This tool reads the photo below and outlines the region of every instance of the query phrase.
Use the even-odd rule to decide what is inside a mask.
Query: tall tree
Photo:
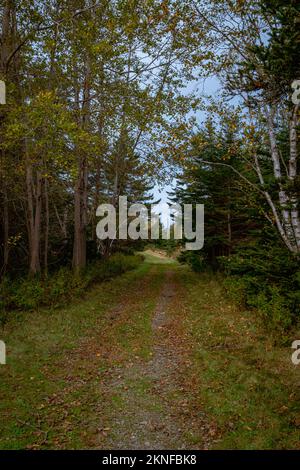
[[[260,135],[256,134],[256,146],[253,139],[249,139],[249,145],[252,150],[252,164],[257,175],[259,185],[270,208],[270,216],[288,250],[297,255],[300,251],[300,220],[299,215],[297,182],[299,170],[297,163],[298,150],[297,135],[299,128],[299,104],[293,103],[291,97],[293,81],[299,78],[299,64],[296,51],[299,46],[299,34],[298,29],[300,13],[298,2],[285,2],[277,1],[263,2],[256,0],[249,2],[232,2],[224,0],[211,2],[193,1],[194,8],[202,27],[207,29],[205,48],[212,44],[211,52],[213,59],[208,65],[208,69],[217,73],[223,82],[228,96],[236,96],[248,110],[248,114],[245,118],[245,128],[261,129]],[[271,194],[268,190],[262,164],[263,156],[259,154],[259,150],[263,145],[268,147],[273,176],[277,189],[276,193]],[[278,139],[283,125],[289,130],[289,154],[286,161],[282,160],[279,149]]]

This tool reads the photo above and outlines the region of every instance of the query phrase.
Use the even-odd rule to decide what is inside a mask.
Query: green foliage
[[[101,260],[89,265],[82,273],[76,274],[68,268],[64,267],[45,279],[37,277],[33,278],[24,278],[14,281],[10,281],[8,277],[4,278],[0,285],[0,322],[4,323],[8,317],[8,311],[14,309],[31,310],[46,305],[55,307],[74,298],[84,294],[87,288],[94,282],[100,282],[136,268],[142,259],[139,255],[126,255],[117,253],[106,260]]]
[[[198,272],[202,272],[206,270],[207,268],[207,264],[203,255],[199,254],[198,252],[190,251],[185,251],[180,253],[178,257],[178,261],[181,263],[186,263],[191,267],[193,271]]]
[[[27,279],[18,281],[12,284],[11,289],[11,303],[17,307],[23,309],[31,309],[35,308],[42,303],[45,296],[45,287],[43,282],[38,278],[32,278],[34,279],[27,278]]]
[[[224,285],[227,291],[227,292],[236,305],[237,305],[244,308],[246,306],[247,302],[247,287],[249,288],[250,284],[247,285],[247,281],[243,276],[243,278],[235,276],[228,276],[224,281]]]
[[[171,225],[170,230],[170,237],[171,238],[167,239],[162,238],[163,229],[163,225],[159,221],[160,238],[156,240],[152,240],[151,243],[155,248],[160,249],[166,252],[168,256],[171,256],[179,246],[179,242],[174,237],[174,225]]]
[[[213,448],[222,449],[290,449],[298,446],[300,429],[295,419],[299,414],[299,399],[294,389],[299,380],[300,369],[292,364],[290,358],[291,352],[290,348],[293,332],[285,346],[274,335],[271,343],[269,328],[263,328],[260,319],[250,311],[246,311],[228,301],[220,284],[214,275],[205,274],[198,276],[182,271],[187,279],[185,285],[188,291],[187,302],[189,306],[185,320],[185,324],[189,332],[189,344],[194,349],[193,364],[189,368],[191,377],[198,377],[201,406],[217,421],[221,433]],[[177,316],[183,315],[182,310]]]
[[[269,328],[280,333],[286,330],[293,324],[299,321],[300,299],[300,286],[299,263],[297,259],[280,246],[264,244],[260,245],[259,241],[251,247],[240,248],[237,253],[226,258],[224,257],[220,260],[227,274],[229,275],[225,281],[225,286],[228,292],[235,302],[242,306],[249,307],[255,307],[260,313],[264,321]]]
[[[290,308],[289,304],[287,300],[278,287],[274,286],[266,286],[263,292],[259,292],[256,298],[252,300],[253,304],[258,310],[262,315],[266,323],[274,330],[283,331],[287,329],[291,326],[292,322],[292,317]]]
[[[36,219],[36,230],[39,234],[37,252],[40,258],[30,268],[33,274],[45,272],[53,268],[70,264],[73,251],[71,245],[77,239],[74,235],[74,208],[77,192],[88,194],[81,218],[86,238],[79,245],[87,244],[87,260],[91,244],[95,250],[100,248],[95,242],[96,207],[103,202],[117,202],[118,196],[126,194],[129,202],[150,202],[154,177],[170,171],[165,166],[165,158],[174,154],[174,147],[185,144],[185,129],[194,126],[189,112],[196,99],[184,91],[185,79],[191,79],[193,61],[189,57],[194,48],[190,41],[178,40],[182,35],[195,36],[184,20],[190,18],[187,6],[170,0],[138,2],[127,1],[101,2],[82,9],[84,2],[66,2],[55,6],[52,1],[27,1],[6,2],[1,11],[1,22],[6,25],[1,34],[2,53],[0,64],[0,78],[5,80],[7,87],[7,106],[1,106],[0,175],[5,184],[0,185],[0,205],[1,227],[9,218],[9,236],[0,231],[0,269],[12,276],[25,270],[32,255],[32,224],[29,219],[41,202],[41,217]],[[31,197],[41,191],[41,197]],[[17,243],[10,243],[17,236]],[[52,25],[61,25],[57,30]],[[86,264],[84,259],[78,266]]]
[[[174,194],[174,201],[193,204],[203,203],[205,207],[205,244],[201,252],[185,252],[180,255],[179,261],[188,263],[195,272],[202,272],[211,268],[215,270],[223,269],[228,277],[225,281],[225,286],[232,299],[241,307],[256,308],[260,313],[268,329],[281,334],[298,321],[300,304],[299,259],[293,255],[281,244],[275,227],[266,222],[265,215],[269,210],[261,195],[251,189],[249,184],[256,184],[255,179],[245,164],[248,158],[247,151],[234,129],[238,128],[233,116],[228,122],[224,121],[222,127],[218,130],[209,119],[202,130],[193,136],[190,157],[180,176],[179,183]],[[270,167],[264,164],[263,169],[269,192],[275,200],[274,177]],[[280,154],[285,155],[288,145],[286,131],[280,133]],[[246,184],[237,173],[246,177],[250,183]]]
[[[185,163],[183,171],[178,178],[178,184],[173,195],[173,200],[182,204],[205,204],[205,243],[202,250],[210,266],[218,269],[217,257],[229,254],[233,247],[241,237],[240,228],[242,224],[245,230],[251,222],[247,217],[248,213],[247,202],[244,194],[248,188],[234,170],[243,172],[242,143],[236,133],[237,125],[234,116],[228,117],[230,114],[228,110],[227,121],[223,119],[220,123],[220,128],[208,118],[200,131],[192,137],[189,157]]]

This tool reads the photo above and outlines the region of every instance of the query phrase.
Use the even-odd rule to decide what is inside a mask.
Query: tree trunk
[[[40,172],[37,170],[36,179],[36,186],[34,189],[34,181],[31,164],[27,161],[26,176],[27,201],[28,217],[28,222],[27,224],[28,228],[29,250],[29,273],[32,277],[40,272],[40,242],[41,220],[42,198],[42,180]]]
[[[83,158],[79,158],[78,175],[75,188],[74,205],[74,235],[73,258],[73,269],[78,270],[83,269],[86,265],[86,206],[84,202],[86,195],[86,163]]]
[[[0,78],[6,82],[8,77],[7,62],[11,49],[15,47],[16,32],[15,9],[14,0],[6,0],[4,3],[2,17],[2,29],[0,39]],[[1,187],[3,206],[3,264],[0,271],[2,275],[5,273],[8,265],[9,257],[9,248],[8,244],[9,236],[9,218],[8,195],[8,188],[6,178],[7,176],[5,171],[6,167],[5,162],[5,155],[3,150],[1,156],[1,178],[2,182]],[[0,116],[0,127],[5,119],[5,110],[1,109]],[[14,77],[10,77],[11,81]]]
[[[49,232],[49,203],[48,186],[48,182],[47,178],[45,178],[44,183],[44,190],[45,210],[45,224],[44,245],[44,271],[46,277],[48,273],[48,252]]]
[[[299,105],[296,105],[293,110],[291,115],[290,126],[290,148],[289,171],[289,178],[293,183],[297,176],[297,164],[298,150],[297,127],[299,123]],[[292,224],[295,236],[298,252],[300,252],[300,221],[298,205],[298,200],[297,195],[292,195],[290,199],[291,199],[291,214]]]
[[[7,190],[5,182],[3,182],[3,265],[1,271],[1,275],[5,274],[7,269],[9,258],[9,246],[8,242],[9,238],[9,222],[8,209]]]
[[[86,266],[86,237],[87,215],[87,198],[88,174],[87,157],[84,155],[79,155],[78,160],[78,171],[77,180],[75,185],[74,204],[74,234],[73,257],[73,267],[77,272]],[[83,100],[81,112],[81,125],[83,129],[87,129],[89,127],[90,115],[90,78],[91,71],[90,58],[87,56],[85,79],[83,91]],[[78,93],[76,93],[77,97],[78,107],[79,109],[79,104]]]
[[[274,127],[274,109],[270,106],[270,111],[266,110],[268,126],[270,145],[274,176],[278,183],[279,188],[278,195],[282,221],[281,224],[284,235],[281,230],[281,234],[286,245],[291,252],[296,254],[300,252],[300,223],[297,205],[297,196],[289,195],[282,185],[282,175],[280,159]],[[296,164],[297,152],[296,144],[297,140],[296,126],[297,120],[297,111],[290,123],[290,148],[289,171],[288,176],[290,180],[294,180],[296,176],[297,170]]]

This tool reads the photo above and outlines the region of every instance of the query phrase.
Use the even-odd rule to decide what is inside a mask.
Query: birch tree
[[[280,0],[264,2],[254,0],[234,2],[223,0],[208,3],[194,0],[192,3],[200,30],[207,28],[205,48],[213,45],[211,60],[207,64],[207,70],[218,75],[223,85],[225,99],[236,97],[247,112],[244,126],[261,129],[260,139],[257,139],[258,146],[253,145],[254,141],[248,143],[252,146],[251,163],[257,174],[259,190],[263,193],[270,209],[270,217],[288,250],[296,254],[300,253],[300,228],[299,205],[299,168],[297,164],[299,148],[298,140],[299,128],[299,103],[292,100],[293,84],[300,76],[298,53],[300,41],[299,34],[300,8],[297,2],[284,2]],[[258,147],[267,143],[273,174],[277,189],[276,198],[267,187]],[[279,150],[278,135],[283,126],[286,127],[289,137],[287,144],[289,154],[284,160]]]

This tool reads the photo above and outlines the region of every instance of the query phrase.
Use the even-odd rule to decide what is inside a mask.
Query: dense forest
[[[278,309],[296,314],[299,308],[299,274],[297,264],[300,247],[299,194],[299,177],[297,169],[299,109],[296,87],[292,101],[293,84],[299,76],[299,7],[296,2],[274,1],[265,2],[121,1],[112,2],[4,1],[1,10],[1,77],[7,86],[7,101],[1,108],[1,278],[39,275],[46,276],[64,266],[72,266],[74,270],[83,270],[90,261],[107,256],[119,246],[102,242],[96,239],[96,209],[101,202],[109,202],[117,206],[119,195],[126,195],[131,202],[150,202],[154,182],[177,174],[176,202],[206,203],[205,250],[198,256],[191,255],[192,264],[222,268],[239,276],[238,289]],[[199,91],[187,93],[187,84],[212,76],[218,77],[221,86],[219,96],[205,97]],[[197,110],[205,111],[207,116],[201,124],[194,118]],[[281,298],[288,285],[292,292]],[[263,292],[257,297],[263,284]]]
[[[147,249],[160,250],[198,274],[221,280],[223,295],[240,308],[251,312],[254,321],[258,315],[275,343],[290,345],[290,335],[298,326],[300,306],[300,173],[299,158],[300,94],[300,3],[296,0],[41,0],[0,0],[0,80],[5,86],[5,101],[0,106],[0,322],[4,332],[18,315],[21,324],[27,314],[41,307],[57,308],[81,296],[93,285],[139,267],[144,256],[146,264],[154,263]],[[196,251],[184,250],[184,240],[143,241],[139,240],[99,240],[96,235],[97,207],[105,203],[112,204],[118,213],[119,196],[127,196],[129,202],[149,205],[157,201],[157,187],[168,187],[169,204],[205,204],[205,241],[203,249]],[[185,296],[192,298],[187,286]]]

